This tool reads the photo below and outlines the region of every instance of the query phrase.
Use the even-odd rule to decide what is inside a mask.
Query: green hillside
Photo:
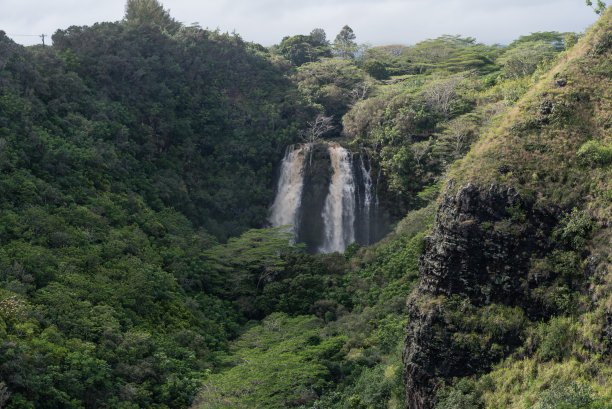
[[[281,70],[271,63],[265,50],[233,36],[178,25],[157,5],[155,18],[140,20],[129,12],[124,21],[56,31],[52,46],[23,48],[0,33],[0,307],[0,378],[11,408],[116,407],[187,407],[215,361],[214,351],[223,350],[243,321],[203,250],[250,227],[263,226],[274,191],[274,170],[287,144],[293,141],[304,107]]]
[[[156,0],[128,0],[123,21],[57,30],[51,46],[21,47],[0,30],[0,408],[324,408],[329,409],[428,408],[612,408],[611,182],[612,173],[612,9],[586,34],[543,32],[523,36],[507,46],[487,46],[472,38],[448,35],[415,44],[360,48],[347,25],[332,43],[322,30],[279,38],[279,44],[266,48],[231,35],[177,23]],[[344,254],[308,254],[284,228],[268,228],[269,209],[275,194],[280,162],[287,146],[304,141],[307,135],[316,135],[315,160],[327,160],[327,142],[339,143],[369,167],[377,203],[395,226],[384,239],[370,246],[349,245]],[[310,177],[326,181],[332,177],[330,165],[322,161]],[[322,133],[312,132],[315,118],[325,118],[331,126]]]
[[[453,166],[421,261],[419,287],[411,296],[408,332],[404,354],[407,399],[411,407],[564,408],[607,408],[612,390],[610,367],[610,273],[612,233],[609,228],[612,130],[612,10],[608,10],[581,41],[557,60],[502,119],[498,125],[482,136],[465,158]]]

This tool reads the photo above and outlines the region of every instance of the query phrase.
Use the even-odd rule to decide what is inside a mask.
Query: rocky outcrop
[[[530,263],[551,249],[548,238],[557,222],[555,212],[538,209],[533,200],[523,198],[515,188],[492,185],[486,188],[469,184],[458,187],[451,181],[440,203],[435,223],[430,235],[426,240],[426,249],[420,261],[420,282],[409,302],[409,321],[403,355],[407,405],[411,409],[428,409],[434,407],[435,394],[442,381],[450,381],[453,377],[470,375],[489,366],[486,353],[472,356],[458,345],[447,316],[447,300],[458,297],[477,308],[495,303],[511,306],[520,306],[532,319],[547,313],[534,300],[530,300],[530,288],[537,285],[537,279],[529,275]],[[510,344],[519,340],[515,336],[500,341]]]
[[[435,224],[430,235],[426,240],[426,249],[420,264],[420,291],[432,295],[446,295],[457,294],[468,298],[480,305],[492,302],[513,303],[520,301],[515,298],[524,292],[525,281],[532,257],[546,252],[549,248],[548,237],[557,220],[552,212],[534,208],[533,201],[522,198],[515,188],[492,185],[487,188],[482,188],[469,184],[459,187],[455,194],[451,194],[455,184],[451,181],[439,206]]]

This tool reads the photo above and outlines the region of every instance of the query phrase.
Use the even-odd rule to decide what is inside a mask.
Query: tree
[[[330,370],[321,362],[333,361],[346,341],[346,336],[328,336],[321,321],[315,317],[301,316],[293,318],[281,313],[275,313],[265,318],[261,323],[244,332],[231,346],[232,368],[209,377],[192,407],[200,408],[245,407],[256,409],[267,408],[288,408],[305,406],[316,399],[320,390],[329,378]]]
[[[463,75],[458,75],[447,79],[435,82],[425,88],[424,93],[426,103],[435,111],[441,114],[445,118],[449,118],[451,114],[451,105],[457,94],[456,90],[459,84],[463,79]]]
[[[345,25],[336,37],[334,43],[334,53],[338,56],[343,59],[353,60],[358,47],[355,41],[354,41],[356,37],[352,29],[347,25]]]
[[[426,155],[430,151],[431,145],[431,140],[421,141],[422,142],[413,143],[410,147],[412,151],[414,159],[415,159],[417,167],[422,166],[421,161]]]
[[[312,45],[307,41],[309,37],[302,35],[295,35],[295,36],[283,38],[278,48],[278,52],[284,57],[296,66],[300,66],[305,63],[315,61]]]
[[[402,61],[409,67],[411,72],[421,74],[436,70],[440,70],[450,72],[461,72],[475,69],[481,71],[493,71],[498,68],[493,65],[493,60],[498,53],[497,46],[488,46],[477,43],[474,38],[455,35],[446,35],[433,39],[429,39],[416,44],[415,46],[405,48],[402,52]]]
[[[364,94],[360,92],[355,95],[352,91],[357,88],[363,90],[363,84],[371,82],[369,76],[350,61],[337,58],[324,58],[319,61],[302,65],[297,71],[295,77],[300,93],[308,100],[320,106],[319,111],[327,116],[333,116],[336,127],[341,127],[340,120],[348,110],[350,106]],[[370,86],[366,85],[366,91]]]
[[[351,101],[352,99],[352,104],[354,104],[365,99],[372,84],[370,82],[364,81],[364,82],[356,84],[354,88],[350,91]]]
[[[411,150],[409,146],[402,146],[394,155],[387,159],[382,160],[383,170],[387,172],[388,182],[389,189],[399,194],[404,194],[416,190],[418,186],[418,180],[415,176],[417,166],[413,151]]]
[[[358,65],[362,65],[364,66],[369,62],[373,61],[377,61],[387,66],[397,64],[398,58],[401,54],[402,47],[407,48],[404,46],[399,45],[395,46],[378,46],[369,48],[363,52],[359,58]]]
[[[232,238],[225,244],[218,245],[204,252],[211,263],[212,268],[227,275],[229,290],[240,295],[255,292],[273,279],[284,267],[285,263],[279,255],[291,247],[289,243],[292,235],[288,230],[281,228],[274,229],[250,229],[239,237]]]
[[[569,32],[565,35],[564,42],[564,49],[567,50],[571,49],[578,41],[580,37],[576,33],[570,32]]]
[[[334,128],[332,123],[333,117],[329,116],[325,116],[319,113],[314,120],[307,122],[308,128],[300,132],[300,137],[306,142],[310,144],[315,143],[323,135]]]
[[[437,145],[438,145],[438,149],[444,157],[451,161],[461,157],[465,152],[474,138],[478,127],[478,120],[476,116],[472,114],[467,114],[447,122],[444,130],[440,136]]]
[[[554,31],[549,31],[545,32],[537,32],[526,35],[521,36],[510,44],[508,48],[512,48],[522,43],[531,42],[542,41],[548,43],[553,46],[556,51],[560,51],[564,50],[565,46],[565,38],[567,33],[561,33]]]
[[[532,74],[536,69],[539,63],[548,58],[551,58],[555,53],[555,47],[548,41],[539,40],[533,41],[522,42],[507,51],[498,59],[498,63],[502,64],[502,71],[507,78],[519,78],[523,76]]]
[[[319,113],[314,120],[307,122],[308,128],[303,130],[299,133],[300,138],[310,145],[312,146],[315,143],[325,134],[335,128],[332,122],[333,120],[333,116],[325,116]],[[312,149],[310,152],[309,164],[312,165]]]
[[[325,31],[321,28],[314,28],[309,35],[309,36],[313,45],[324,46],[329,47],[329,41],[327,40]]]
[[[323,57],[331,57],[331,51],[328,43],[325,37],[325,32],[321,29],[314,29],[309,36],[301,35],[297,35],[290,37],[284,37],[278,47],[278,52],[295,65],[300,66],[305,63],[316,61]]]
[[[364,64],[364,70],[374,78],[380,80],[388,79],[389,76],[386,67],[382,62],[374,60],[370,60]]]
[[[174,33],[180,29],[181,24],[172,18],[168,11],[164,10],[163,6],[156,0],[128,0],[126,4],[124,21],[130,24],[139,25],[151,24],[152,25],[157,26],[163,31]]]
[[[600,14],[601,14],[606,10],[607,6],[603,1],[599,0],[597,0],[596,4],[597,5],[593,6],[593,2],[590,0],[586,0],[586,4],[594,9],[595,13]]]

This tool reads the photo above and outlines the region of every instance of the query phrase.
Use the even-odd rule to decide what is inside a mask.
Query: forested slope
[[[586,142],[584,126],[601,138],[608,138],[609,62],[606,33],[609,15],[573,49],[575,37],[549,33],[533,33],[506,47],[485,47],[471,40],[447,36],[402,49],[395,57],[385,48],[369,50],[357,64],[371,68],[376,61],[386,71],[381,80],[365,83],[366,95],[353,101],[343,117],[343,143],[368,149],[385,178],[384,199],[392,198],[400,213],[413,208],[382,243],[360,249],[349,246],[343,260],[320,256],[329,273],[342,274],[307,311],[323,319],[318,329],[306,316],[297,321],[275,313],[234,342],[220,372],[209,377],[193,407],[203,408],[252,407],[371,408],[434,407],[447,408],[520,407],[607,407],[610,397],[607,373],[606,324],[601,313],[582,303],[589,298],[584,247],[598,223],[582,206],[575,209],[557,198],[573,201],[575,207],[587,204],[578,200],[581,182],[568,187],[560,176],[543,181],[542,196],[559,188],[555,198],[538,204],[538,190],[524,191],[525,180],[537,180],[530,172],[514,183],[502,183],[525,166],[549,166],[553,176],[563,168],[558,155],[569,155],[566,132],[579,133]],[[300,65],[296,74],[297,83],[315,103],[342,108],[343,100],[323,99],[345,84],[343,76],[350,76],[350,63],[323,60]],[[546,152],[527,163],[511,138],[524,130],[550,132],[549,146],[525,144],[525,150]],[[515,116],[529,105],[535,116],[527,129]],[[580,86],[561,68],[587,69]],[[607,145],[593,141],[581,150],[593,150],[606,159]],[[583,175],[586,161],[566,173]],[[568,102],[551,99],[562,91],[570,94]],[[580,359],[566,359],[572,347],[581,353]],[[568,120],[575,108],[581,115],[580,121]],[[575,339],[581,321],[588,330]],[[435,200],[442,182],[446,185],[439,201]],[[483,146],[492,147],[487,155],[479,155]],[[490,144],[494,137],[506,148]],[[573,95],[572,86],[585,87]],[[580,351],[580,341],[589,346]],[[304,332],[295,331],[302,324]]]
[[[222,281],[208,263],[203,251],[223,239],[254,226],[263,226],[273,193],[274,169],[286,145],[292,140],[303,108],[281,70],[270,63],[263,48],[244,43],[239,37],[179,26],[159,6],[154,17],[142,21],[129,12],[124,21],[57,31],[53,47],[20,47],[0,32],[0,338],[0,375],[3,390],[10,398],[8,407],[187,407],[214,360],[211,351],[222,349],[241,321],[229,300],[221,301]]]
[[[372,47],[357,56],[352,30],[347,25],[332,44],[321,29],[285,38],[270,49],[241,41],[241,37],[180,25],[154,0],[129,0],[124,20],[56,31],[52,46],[20,47],[0,32],[0,406],[11,408],[405,408],[406,390],[411,408],[553,407],[581,398],[584,407],[605,408],[609,397],[609,295],[610,127],[610,12],[573,48],[577,35],[549,32],[526,35],[506,47],[484,45],[471,38],[445,36],[409,46]],[[308,255],[281,229],[264,229],[275,186],[275,171],[287,145],[300,141],[316,117],[329,117],[334,127],[316,137],[324,146],[329,139],[369,158],[379,200],[397,222],[393,232],[374,246],[349,245],[345,253]]]
[[[72,189],[79,195],[85,186],[120,194],[137,191],[155,210],[171,206],[219,237],[238,234],[248,226],[263,226],[273,191],[274,169],[286,145],[294,140],[300,116],[300,105],[283,73],[269,62],[261,48],[244,43],[240,38],[189,27],[181,28],[172,33],[164,32],[152,22],[137,24],[127,20],[120,23],[103,23],[88,27],[74,27],[55,33],[53,47],[22,48],[3,37],[3,94],[5,154],[3,169],[28,167],[36,177],[56,184],[62,190]],[[90,173],[77,180],[62,177],[83,167]],[[29,138],[13,143],[16,134]]]

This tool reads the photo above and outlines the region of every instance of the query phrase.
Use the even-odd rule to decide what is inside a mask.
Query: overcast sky
[[[238,33],[245,40],[268,46],[279,42],[286,35],[307,34],[314,28],[325,28],[328,39],[333,40],[343,25],[348,24],[355,31],[357,42],[378,45],[400,43],[409,45],[428,38],[434,38],[443,34],[457,34],[474,37],[480,42],[506,44],[519,36],[537,31],[582,32],[596,20],[597,15],[581,0],[335,0],[167,0],[162,2],[174,18],[187,25],[196,22],[205,28]],[[59,28],[66,28],[72,25],[90,25],[96,22],[121,20],[126,0],[0,0],[0,28],[17,42],[26,45],[40,43],[39,34],[51,35]]]

